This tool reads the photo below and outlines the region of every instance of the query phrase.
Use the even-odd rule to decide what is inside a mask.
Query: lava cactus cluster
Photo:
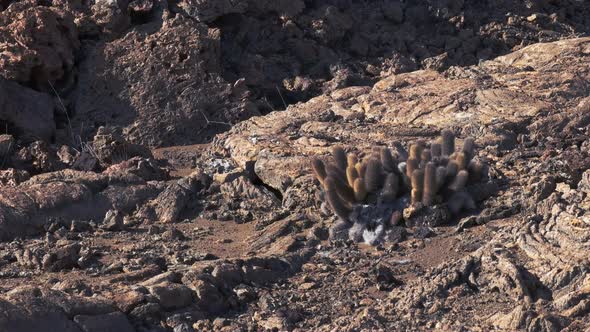
[[[461,149],[456,149],[455,135],[450,130],[444,130],[436,141],[428,142],[419,140],[410,145],[408,151],[397,141],[390,147],[378,147],[367,153],[346,152],[342,146],[333,147],[331,160],[312,159],[312,169],[323,190],[324,208],[328,208],[340,218],[335,226],[340,230],[349,229],[349,237],[355,240],[381,238],[380,233],[384,234],[393,226],[400,224],[403,209],[410,208],[414,212],[422,209],[444,211],[454,216],[465,210],[474,209],[476,204],[466,188],[485,179],[486,165],[476,158],[475,143],[472,138],[464,139]]]

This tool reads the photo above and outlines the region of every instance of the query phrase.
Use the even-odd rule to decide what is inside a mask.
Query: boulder
[[[0,123],[3,131],[6,130],[18,137],[30,139],[34,138],[48,140],[52,138],[55,133],[54,110],[53,99],[47,94],[38,92],[7,80],[0,76]],[[0,56],[0,63],[2,58]]]
[[[71,296],[63,292],[30,286],[20,286],[1,296],[0,297],[0,312],[6,313],[0,316],[0,330],[9,332],[16,331],[20,332],[51,331],[78,332],[85,331],[73,321],[74,317],[79,315],[90,316],[104,315],[115,311],[108,301],[98,298],[87,298],[76,296]],[[104,321],[107,325],[109,321]]]
[[[182,308],[187,306],[192,303],[193,297],[192,290],[186,286],[180,284],[176,284],[168,282],[165,282],[160,284],[152,286],[148,288],[150,292],[158,301],[161,306],[166,310],[170,310]]]
[[[211,140],[212,134],[230,127],[229,123],[258,114],[256,108],[232,95],[232,85],[221,77],[220,48],[220,31],[180,15],[162,22],[152,22],[132,30],[122,38],[107,42],[103,42],[87,50],[88,55],[80,64],[80,82],[72,97],[75,101],[74,132],[82,132],[83,139],[94,136],[96,128],[106,123],[123,128],[123,137],[129,142],[150,147],[189,144]]]
[[[46,6],[37,6],[31,1],[24,1],[13,4],[6,10],[0,13],[0,40],[4,41],[0,45],[0,75],[7,79],[30,85],[38,89],[46,91],[52,91],[51,85],[55,85],[59,81],[66,80],[74,66],[75,55],[80,45],[78,38],[77,29],[72,15],[66,11],[58,8]],[[29,99],[42,105],[44,100]],[[14,94],[6,94],[12,98],[14,98]]]
[[[74,320],[84,332],[99,332],[106,331],[129,332],[134,332],[135,330],[125,315],[120,312],[115,312],[107,314],[93,316],[83,315],[74,316]]]

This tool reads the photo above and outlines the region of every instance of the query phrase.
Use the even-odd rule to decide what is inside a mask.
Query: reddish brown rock
[[[19,138],[30,139],[41,139],[48,140],[52,138],[55,133],[54,112],[54,106],[53,101],[49,95],[43,94],[24,87],[0,77],[0,121],[3,125],[2,132],[7,131],[13,134]],[[12,150],[17,150],[17,145],[11,147]]]
[[[47,91],[51,90],[49,83],[56,84],[62,80],[67,79],[74,65],[74,58],[79,45],[76,27],[72,15],[60,9],[43,6],[36,6],[34,1],[25,1],[14,4],[0,14],[0,38],[3,42],[0,46],[0,75],[8,79],[20,82]]]
[[[481,141],[502,148],[513,148],[517,139],[506,128],[522,126],[539,115],[554,109],[577,106],[576,98],[586,97],[585,85],[576,77],[589,75],[585,58],[590,39],[581,38],[532,46],[475,67],[453,68],[443,74],[433,71],[419,71],[389,76],[377,82],[369,93],[360,94],[349,91],[316,97],[308,102],[291,106],[284,112],[271,113],[262,121],[258,119],[247,120],[236,126],[216,142],[242,169],[252,172],[264,183],[283,193],[299,177],[308,172],[309,162],[306,156],[328,154],[327,142],[333,141],[358,151],[370,151],[373,144],[389,144],[396,139],[403,140],[418,134],[431,136],[442,128],[469,128],[482,131]],[[581,84],[565,84],[570,80],[577,80]],[[360,119],[351,116],[355,112],[363,115]],[[534,71],[524,70],[528,67],[535,67]],[[414,98],[420,94],[420,103]]]
[[[132,31],[123,37],[111,42],[100,43],[97,47],[88,50],[88,55],[80,66],[80,84],[76,91],[76,109],[75,132],[82,130],[83,135],[93,136],[95,128],[106,123],[123,127],[123,135],[130,142],[152,147],[188,144],[209,140],[213,133],[229,128],[229,124],[258,113],[255,106],[232,96],[232,85],[220,77],[220,31],[178,15],[165,21],[158,31],[151,31],[158,26],[153,22]]]

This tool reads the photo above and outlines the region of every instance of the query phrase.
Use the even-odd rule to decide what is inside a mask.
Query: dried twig
[[[206,127],[210,124],[217,124],[226,125],[231,127],[231,124],[226,122],[214,121],[209,120],[205,113],[201,110],[198,111],[202,114],[206,121]]]
[[[196,134],[198,135],[208,128],[210,124],[212,124],[225,125],[230,127],[232,126],[230,123],[218,121],[211,121],[202,110],[198,110],[198,111],[204,118],[206,122],[205,126],[199,130]]]
[[[280,90],[276,84],[275,87],[284,105],[285,110],[287,107],[287,105],[284,98],[283,97],[280,91]]]
[[[268,106],[273,112],[276,111],[274,108],[269,102],[266,96],[263,99],[266,103]]]
[[[13,142],[11,140],[10,142],[7,149],[4,153],[3,160],[2,159],[2,164],[0,165],[0,169],[4,169],[4,167],[8,158],[9,154],[10,149],[11,150]]]
[[[76,145],[76,142],[74,138],[72,126],[70,118],[64,103],[63,102],[56,90],[52,84],[48,79],[47,81],[48,83],[51,88],[58,99],[64,113],[65,113],[68,123],[68,129],[72,140],[72,144]]]

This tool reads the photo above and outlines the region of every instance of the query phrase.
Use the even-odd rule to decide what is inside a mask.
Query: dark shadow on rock
[[[370,85],[383,74],[405,72],[420,69],[443,70],[454,65],[467,66],[510,52],[532,43],[551,41],[570,36],[572,30],[586,35],[589,31],[588,19],[589,9],[578,2],[570,1],[565,5],[526,3],[509,0],[491,3],[455,1],[414,1],[410,2],[392,1],[291,1],[280,8],[269,1],[238,1],[234,6],[208,5],[204,1],[198,5],[186,0],[179,3],[182,12],[221,30],[221,54],[225,78],[231,82],[243,77],[262,108],[268,110],[282,109],[287,105],[306,100],[334,89],[354,85]],[[193,11],[195,7],[205,10],[208,15]]]
[[[80,74],[78,86],[72,97],[74,101],[74,122],[73,131],[85,139],[92,136],[99,126],[112,125],[123,127],[125,137],[131,142],[153,147],[201,143],[211,139],[216,132],[230,128],[233,123],[258,113],[255,106],[233,94],[233,87],[216,74],[221,70],[219,63],[219,39],[218,32],[190,19],[178,16],[168,17],[160,28],[158,22],[135,27],[121,38],[113,41],[85,45],[86,56],[80,64]]]

